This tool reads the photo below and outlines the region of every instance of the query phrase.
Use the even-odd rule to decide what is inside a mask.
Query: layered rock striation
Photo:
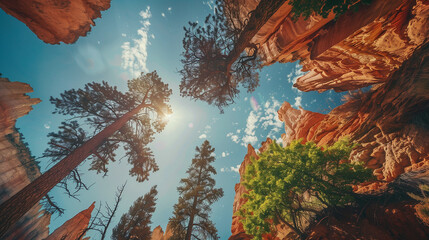
[[[338,91],[352,90],[378,83],[385,83],[393,71],[398,69],[404,61],[408,59],[419,46],[426,42],[429,31],[429,0],[393,0],[389,1],[381,0],[375,0],[369,5],[362,5],[357,13],[351,11],[341,16],[336,21],[331,13],[326,19],[315,14],[306,20],[300,18],[294,22],[291,17],[291,6],[286,2],[269,20],[253,38],[251,42],[259,46],[258,55],[266,66],[276,62],[291,62],[299,60],[304,70],[309,72],[298,79],[294,86],[303,91],[324,91],[332,88]],[[245,18],[257,6],[258,0],[243,0],[240,17]]]
[[[25,94],[32,91],[32,88],[27,84],[16,82],[11,82],[5,78],[0,78],[0,202],[4,201],[23,188],[40,175],[39,167],[32,156],[26,145],[22,140],[22,136],[14,126],[17,119],[27,114],[32,110],[32,105],[39,103],[40,99],[31,98]],[[23,216],[17,224],[10,229],[3,237],[3,239],[42,239],[48,236],[49,232],[50,214],[41,209],[41,205],[37,204]]]
[[[93,20],[97,18],[101,17],[101,12],[110,8],[110,0],[23,0],[0,0],[0,7],[7,13],[13,16],[24,23],[42,40],[47,43],[56,44],[63,42],[68,44],[73,43],[81,36],[86,36],[87,34],[95,24]]]
[[[320,145],[330,144],[347,135],[360,144],[352,153],[351,157],[353,161],[364,161],[367,167],[374,169],[374,173],[380,181],[390,182],[395,179],[401,174],[408,171],[417,169],[429,162],[429,103],[429,85],[428,81],[429,75],[429,43],[420,49],[394,73],[386,84],[373,87],[368,93],[354,93],[347,102],[325,115],[300,109],[293,109],[289,103],[285,102],[278,112],[279,119],[285,123],[286,134],[282,135],[284,144],[288,144],[291,140],[300,139],[307,141],[313,141]]]

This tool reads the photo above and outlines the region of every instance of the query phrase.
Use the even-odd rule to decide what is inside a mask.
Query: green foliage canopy
[[[244,185],[250,192],[243,196],[248,200],[241,208],[238,214],[243,217],[242,222],[246,233],[252,235],[257,239],[261,239],[264,233],[270,233],[273,228],[273,223],[283,222],[302,237],[305,227],[303,218],[309,218],[325,207],[342,206],[352,201],[354,196],[352,185],[358,184],[367,181],[372,178],[372,171],[361,164],[355,164],[346,162],[353,147],[347,140],[340,141],[329,147],[321,148],[311,141],[302,145],[298,139],[285,148],[274,142],[268,149],[259,155],[259,159],[253,159],[252,163],[248,166],[244,175]]]
[[[366,4],[366,5],[370,4],[373,0],[290,0],[289,3],[292,7],[293,18],[296,19],[302,16],[307,20],[314,12],[326,19],[331,11],[335,14],[336,18],[345,13],[349,9],[354,11],[358,10],[359,6],[362,4]]]

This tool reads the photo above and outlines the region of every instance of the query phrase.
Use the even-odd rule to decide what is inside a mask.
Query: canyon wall
[[[0,77],[0,202],[4,201],[20,190],[41,174],[39,168],[26,145],[22,140],[22,136],[15,127],[16,119],[25,115],[32,110],[32,105],[39,103],[40,99],[31,98],[25,94],[32,91],[32,88],[27,84],[16,82],[10,82],[8,79]],[[10,229],[3,237],[3,239],[42,239],[48,236],[49,232],[48,226],[50,222],[50,214],[41,209],[41,205],[37,204],[23,216],[17,224]]]
[[[73,43],[81,36],[86,36],[87,34],[95,24],[93,20],[97,18],[101,17],[101,12],[110,8],[110,0],[22,0],[0,0],[0,6],[5,12],[21,21],[25,24],[42,40],[47,43],[56,44],[63,42],[68,44]]]
[[[291,62],[299,60],[306,74],[298,79],[294,86],[303,91],[324,91],[330,89],[338,91],[352,90],[378,83],[386,82],[391,73],[398,69],[404,61],[410,57],[416,49],[426,41],[429,31],[429,0],[374,0],[370,5],[364,5],[356,12],[349,12],[334,20],[335,15],[331,14],[325,19],[315,14],[306,20],[300,18],[294,22],[291,17],[291,7],[287,2],[278,10],[252,39],[252,43],[259,45],[258,54],[266,66],[278,62]],[[241,18],[246,18],[249,12],[257,6],[258,0],[241,0],[243,7],[240,14]]]
[[[291,8],[286,2],[251,41],[260,45],[258,53],[266,66],[276,62],[290,62],[299,60],[306,74],[293,85],[302,91],[324,91],[330,89],[341,91],[357,89],[372,85],[371,89],[366,93],[359,91],[352,94],[345,99],[345,103],[326,114],[322,114],[293,108],[286,101],[278,111],[279,119],[284,122],[286,133],[282,135],[283,143],[287,144],[296,139],[315,142],[320,146],[333,143],[345,135],[360,144],[351,154],[351,161],[363,161],[367,167],[372,168],[377,181],[368,185],[355,187],[357,192],[364,193],[387,188],[387,184],[408,173],[415,173],[429,168],[429,56],[428,34],[429,30],[429,0],[394,0],[390,1],[375,0],[368,6],[362,6],[358,12],[349,12],[341,16],[335,21],[332,14],[325,19],[315,15],[306,20],[301,18],[296,21],[291,20]],[[329,218],[317,228],[310,229],[312,239],[347,239],[354,234],[362,239],[373,239],[368,233],[358,232],[359,228],[371,229],[377,239],[423,239],[428,236],[428,230],[417,221],[412,202],[394,202],[381,206],[371,205],[359,219],[351,207],[343,218],[337,217]],[[251,239],[244,231],[237,216],[233,216],[230,239]],[[234,214],[245,201],[241,196],[247,191],[241,184],[237,184],[233,210]],[[277,232],[263,239],[284,239],[289,232],[277,225]],[[242,0],[242,4],[249,2],[249,7],[244,7],[240,16],[245,17],[257,4],[259,0]],[[249,150],[240,168],[242,176],[250,156],[257,157],[250,145]],[[376,215],[386,223],[382,224],[373,219]],[[425,171],[418,176],[428,177],[429,171]]]

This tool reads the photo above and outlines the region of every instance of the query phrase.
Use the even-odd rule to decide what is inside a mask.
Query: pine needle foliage
[[[152,223],[151,218],[155,210],[157,190],[156,185],[151,188],[149,192],[142,196],[137,199],[129,209],[128,213],[123,214],[117,226],[113,230],[111,238],[115,240],[126,240],[130,239],[143,240],[150,240],[152,233],[150,225]]]
[[[347,160],[353,147],[347,140],[341,140],[331,146],[322,149],[312,142],[302,144],[298,140],[292,142],[289,146],[283,147],[276,143],[272,143],[267,150],[261,153],[258,159],[253,159],[251,164],[247,168],[243,176],[244,180],[243,184],[250,191],[243,196],[248,200],[241,208],[237,215],[242,217],[242,222],[246,233],[253,236],[257,239],[262,239],[263,234],[273,232],[275,224],[281,223],[286,225],[294,231],[298,237],[304,238],[305,225],[303,219],[308,219],[324,208],[331,207],[343,206],[353,201],[354,195],[352,186],[372,179],[372,171],[359,164],[349,163]]]
[[[188,177],[180,180],[180,185],[177,189],[179,193],[179,198],[178,203],[174,205],[173,217],[170,218],[170,223],[173,230],[173,236],[170,240],[211,239],[219,239],[216,228],[212,221],[208,218],[211,211],[211,205],[223,196],[223,190],[220,188],[215,188],[215,181],[212,176],[217,174],[215,169],[211,164],[216,160],[212,153],[216,150],[212,147],[207,139],[200,147],[196,147],[196,154],[192,161],[191,165],[187,171]]]
[[[292,11],[291,9],[293,19],[297,20],[301,15],[306,20],[315,13],[323,17],[323,18],[327,18],[330,13],[333,12],[337,18],[349,10],[356,11],[358,10],[360,5],[364,4],[365,5],[369,5],[373,0],[290,0],[288,4],[292,6]]]
[[[108,170],[108,163],[116,161],[117,148],[123,148],[125,153],[124,157],[132,167],[128,173],[140,182],[147,180],[150,172],[157,171],[158,167],[148,144],[153,141],[153,134],[162,131],[166,123],[163,116],[171,111],[168,101],[172,92],[168,85],[162,82],[156,71],[147,74],[143,74],[139,77],[128,81],[128,92],[122,92],[104,81],[100,83],[95,82],[89,83],[80,89],[72,89],[64,92],[57,98],[51,97],[50,101],[55,107],[54,113],[72,117],[62,123],[58,132],[53,132],[48,135],[50,139],[49,146],[45,151],[43,156],[49,158],[54,162],[58,162],[98,133],[109,126],[127,113],[141,106],[141,110],[117,131],[98,146],[93,146],[93,154],[88,158],[91,162],[90,170],[106,174]],[[67,178],[75,179],[74,175]]]

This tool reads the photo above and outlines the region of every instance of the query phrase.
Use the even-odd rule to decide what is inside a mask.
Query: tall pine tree
[[[111,238],[115,240],[126,240],[131,239],[146,240],[150,240],[152,232],[150,225],[152,223],[151,219],[152,215],[155,210],[157,190],[156,185],[150,189],[150,191],[143,196],[138,198],[129,209],[128,213],[123,214],[117,226],[113,230]]]
[[[0,237],[32,207],[56,185],[67,176],[80,164],[87,158],[91,158],[91,168],[99,172],[107,172],[107,164],[115,159],[115,150],[123,145],[128,162],[132,165],[130,176],[136,176],[138,181],[143,181],[147,179],[150,172],[158,169],[151,151],[147,146],[153,139],[153,133],[162,131],[166,123],[163,119],[164,114],[169,114],[171,110],[168,104],[169,98],[172,93],[167,84],[163,83],[155,71],[141,76],[128,82],[128,93],[123,93],[106,83],[89,83],[82,89],[65,91],[60,98],[50,98],[56,108],[55,113],[69,115],[93,128],[90,133],[85,132],[71,121],[71,125],[64,124],[64,128],[59,132],[77,130],[76,135],[70,134],[65,137],[61,134],[53,134],[50,143],[51,147],[47,152],[58,163],[19,192],[0,205]],[[80,144],[74,144],[76,139]]]
[[[217,0],[214,13],[207,16],[204,23],[193,22],[189,22],[189,26],[184,28],[185,34],[183,41],[184,52],[182,54],[182,60],[183,68],[180,72],[182,76],[182,80],[180,86],[181,95],[204,101],[208,103],[216,106],[222,111],[224,107],[234,102],[234,99],[239,92],[238,85],[240,84],[250,92],[254,91],[259,84],[259,76],[257,71],[261,66],[258,60],[258,46],[251,42],[252,39],[262,27],[270,18],[283,4],[287,0],[261,0],[258,5],[253,11],[249,12],[249,18],[243,20],[239,17],[240,5],[238,1],[230,0]]]
[[[216,160],[212,153],[216,150],[211,147],[210,143],[206,140],[200,147],[196,147],[197,153],[192,161],[192,164],[187,171],[189,177],[181,179],[181,185],[177,188],[180,195],[178,202],[174,207],[174,216],[170,219],[170,223],[173,230],[173,235],[172,240],[209,239],[218,239],[217,230],[209,217],[211,210],[211,205],[216,201],[223,196],[223,190],[220,188],[215,188],[215,181],[211,176],[217,174],[215,168],[210,164]]]

